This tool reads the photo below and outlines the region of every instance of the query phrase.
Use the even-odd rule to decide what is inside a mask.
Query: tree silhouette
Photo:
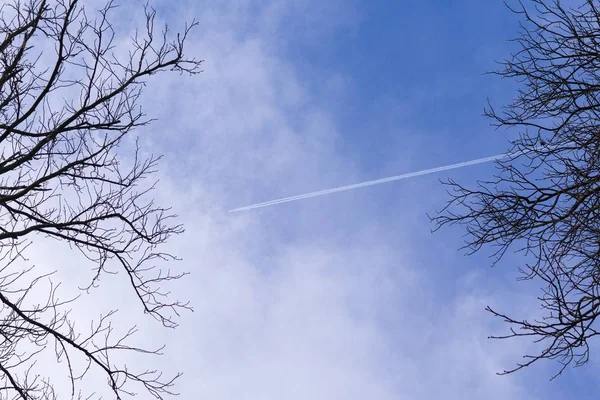
[[[568,365],[580,366],[589,360],[589,340],[600,333],[596,320],[600,314],[600,24],[600,4],[592,0],[584,0],[579,7],[568,7],[559,1],[530,0],[511,10],[522,18],[521,29],[516,39],[517,51],[501,63],[501,68],[494,74],[521,82],[516,98],[499,111],[490,105],[485,112],[495,126],[519,129],[520,135],[512,144],[514,156],[498,162],[498,172],[492,180],[479,182],[476,188],[470,189],[453,181],[447,182],[451,199],[445,208],[433,219],[437,229],[447,224],[463,224],[467,232],[467,248],[474,252],[486,244],[495,247],[495,264],[511,249],[523,252],[525,266],[520,269],[523,279],[533,279],[541,282],[543,292],[539,298],[544,316],[535,320],[520,320],[487,308],[510,324],[510,332],[500,338],[526,336],[538,343],[539,353],[524,355],[524,361],[503,373],[510,373],[528,366],[541,359],[556,359],[561,365],[555,377]]]
[[[144,311],[168,327],[175,327],[178,310],[188,308],[188,304],[171,299],[160,289],[163,283],[184,275],[160,269],[161,262],[174,259],[174,255],[160,251],[160,245],[183,230],[169,210],[156,204],[151,197],[154,184],[146,181],[156,169],[159,157],[143,157],[136,140],[132,158],[120,157],[118,150],[138,128],[150,123],[138,104],[149,76],[168,70],[192,74],[198,73],[201,61],[184,57],[184,43],[195,22],[185,26],[182,32],[171,37],[166,26],[155,29],[155,11],[146,5],[144,30],[133,35],[129,46],[117,43],[109,17],[117,5],[110,1],[100,10],[87,10],[76,0],[16,0],[2,4],[0,10],[0,398],[41,399],[65,398],[52,382],[52,376],[69,377],[71,398],[85,398],[102,388],[81,387],[84,377],[96,376],[105,380],[113,397],[120,399],[141,392],[159,398],[171,392],[176,375],[166,378],[154,370],[134,370],[118,362],[116,354],[125,352],[160,353],[156,350],[141,349],[128,344],[134,328],[119,336],[110,322],[114,311],[102,316],[90,326],[77,326],[69,316],[69,304],[76,299],[61,301],[49,276],[37,274],[31,268],[24,271],[14,266],[37,236],[66,242],[85,256],[94,270],[94,276],[86,290],[96,287],[102,274],[118,272],[136,295]],[[49,351],[56,365],[40,376],[33,365]],[[41,294],[46,301],[38,302]]]

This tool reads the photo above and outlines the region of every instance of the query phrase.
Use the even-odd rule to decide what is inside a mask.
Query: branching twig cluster
[[[510,247],[522,251],[533,260],[522,270],[524,279],[538,278],[544,283],[543,294],[539,299],[546,314],[542,320],[520,321],[489,309],[514,327],[506,337],[529,336],[544,344],[541,353],[525,356],[525,361],[504,373],[514,372],[541,359],[557,359],[562,365],[559,375],[568,364],[581,365],[588,360],[589,352],[588,340],[599,333],[595,322],[600,312],[600,9],[596,1],[588,0],[578,8],[567,8],[559,1],[530,0],[512,10],[524,18],[520,34],[515,41],[519,50],[495,73],[504,78],[515,79],[522,83],[515,100],[498,112],[490,105],[485,114],[499,127],[518,127],[522,133],[513,143],[514,151],[522,155],[498,162],[499,172],[491,181],[479,182],[477,189],[470,189],[449,180],[451,200],[434,220],[438,228],[444,225],[458,223],[466,226],[468,237],[467,247],[475,251],[488,244],[496,246],[495,261],[499,261]]]
[[[600,6],[596,1],[588,0],[578,8],[567,8],[558,0],[529,0],[512,10],[524,19],[516,44],[519,50],[509,59],[503,61],[497,75],[519,81],[521,85],[515,100],[500,111],[488,106],[485,113],[499,127],[515,127],[521,130],[521,136],[513,142],[513,150],[517,156],[498,162],[499,173],[492,180],[479,182],[477,189],[470,189],[449,180],[451,200],[434,220],[438,227],[458,223],[466,226],[468,241],[466,247],[475,252],[485,245],[496,245],[495,264],[510,249],[521,250],[531,261],[522,270],[524,279],[539,279],[543,284],[543,295],[538,298],[546,314],[543,319],[532,321],[517,320],[488,308],[493,313],[511,324],[510,334],[501,337],[530,337],[543,345],[541,353],[525,356],[525,361],[504,373],[514,372],[542,359],[557,359],[562,365],[557,375],[569,364],[581,365],[589,359],[589,339],[598,334],[596,320],[600,314]]]
[[[47,348],[53,348],[58,366],[70,377],[72,398],[85,396],[78,384],[87,373],[103,374],[116,399],[143,390],[157,398],[172,391],[173,378],[164,378],[157,371],[134,371],[114,362],[110,354],[124,350],[142,352],[147,350],[129,347],[126,343],[133,330],[122,337],[115,337],[110,322],[112,311],[88,329],[76,329],[68,311],[69,302],[59,302],[54,284],[46,288],[47,301],[34,307],[28,298],[48,277],[26,278],[26,271],[16,271],[12,268],[32,238],[38,235],[67,242],[82,253],[95,268],[95,276],[87,289],[94,288],[102,274],[116,269],[127,279],[145,311],[169,327],[177,326],[174,318],[187,303],[170,300],[160,285],[183,275],[159,269],[158,263],[176,258],[158,248],[170,237],[183,231],[168,208],[157,205],[150,196],[155,184],[146,181],[156,169],[160,157],[143,158],[136,142],[131,159],[120,158],[116,149],[129,146],[125,140],[134,130],[149,123],[138,103],[147,78],[164,70],[193,74],[199,72],[200,61],[184,57],[184,43],[195,22],[187,26],[172,39],[166,26],[160,31],[155,26],[155,10],[145,7],[146,27],[132,37],[130,51],[122,58],[115,47],[115,33],[109,19],[116,6],[111,1],[99,11],[85,9],[77,0],[13,0],[0,6],[0,256],[3,267],[0,272],[0,398],[51,399],[58,396],[49,376],[34,376],[31,372],[37,356]]]

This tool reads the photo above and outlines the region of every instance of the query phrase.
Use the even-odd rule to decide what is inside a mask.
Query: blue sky
[[[513,95],[514,85],[482,73],[494,68],[494,60],[507,56],[512,46],[506,40],[516,34],[516,18],[499,2],[464,1],[454,2],[426,1],[399,2],[333,1],[325,5],[309,1],[240,2],[238,8],[207,4],[215,21],[203,22],[203,5],[194,5],[200,14],[199,47],[190,49],[206,60],[205,73],[195,79],[202,90],[193,94],[197,108],[212,103],[214,112],[204,116],[207,126],[189,133],[197,149],[189,165],[200,193],[209,192],[214,199],[198,204],[198,213],[229,232],[218,245],[205,245],[218,253],[237,252],[235,266],[246,300],[262,311],[244,309],[246,316],[225,313],[215,318],[227,329],[256,329],[256,340],[268,342],[255,348],[235,335],[229,341],[239,351],[225,362],[218,351],[213,357],[224,365],[222,374],[238,376],[242,382],[281,381],[280,395],[291,396],[286,387],[301,386],[309,398],[339,397],[424,398],[477,398],[484,394],[493,398],[559,398],[592,395],[593,366],[570,372],[554,383],[546,382],[556,365],[544,364],[510,377],[497,377],[493,373],[511,365],[530,347],[524,343],[487,341],[486,336],[503,328],[482,310],[487,303],[524,316],[537,312],[533,288],[514,283],[519,257],[511,257],[492,271],[485,253],[468,258],[455,250],[461,245],[461,229],[447,229],[433,236],[426,215],[440,208],[446,199],[436,175],[253,211],[235,216],[220,214],[230,208],[274,198],[501,153],[507,149],[510,132],[492,130],[481,114],[487,98],[500,105]],[[472,183],[493,173],[492,165],[483,165],[439,175]],[[279,318],[293,318],[296,313],[298,326],[291,332],[277,329]],[[226,266],[206,266],[203,287],[210,292],[212,274]],[[333,364],[297,354],[313,351],[340,360]],[[356,381],[344,390],[327,388],[328,380]],[[289,362],[305,366],[277,379],[276,370],[284,373]],[[346,329],[327,328],[327,321],[337,321]],[[236,281],[225,273],[221,283],[226,287]],[[263,388],[257,385],[250,398],[261,398]],[[248,371],[239,365],[250,365],[255,379],[242,376]],[[219,118],[241,118],[241,127]],[[311,317],[312,307],[322,308],[323,315]],[[306,343],[301,332],[317,335]],[[278,312],[277,298],[287,305]],[[204,302],[200,291],[194,302]]]
[[[166,74],[156,78],[145,95],[146,112],[160,119],[140,135],[149,151],[164,153],[158,199],[173,205],[188,229],[170,245],[184,260],[177,267],[192,272],[176,289],[180,297],[191,299],[196,311],[185,315],[177,332],[165,332],[141,319],[148,342],[164,341],[168,344],[162,364],[185,372],[179,387],[183,398],[238,399],[435,399],[442,398],[532,399],[591,398],[598,391],[596,362],[548,383],[556,364],[544,363],[512,376],[497,377],[494,373],[512,366],[531,346],[523,342],[486,340],[487,335],[502,332],[504,326],[484,312],[486,304],[524,317],[536,314],[535,287],[514,282],[519,256],[510,256],[495,269],[490,269],[486,251],[468,258],[457,250],[462,241],[460,228],[449,228],[432,235],[427,214],[439,209],[447,199],[437,179],[450,177],[468,185],[495,172],[489,164],[231,215],[228,209],[277,198],[506,152],[511,132],[494,131],[481,115],[487,98],[500,105],[512,97],[515,84],[482,74],[513,48],[506,40],[516,34],[517,20],[499,1],[443,1],[281,0],[177,1],[154,1],[163,18],[176,28],[180,20],[195,16],[201,24],[190,39],[188,52],[205,60],[204,73],[190,79]],[[56,249],[37,249],[33,259]],[[128,28],[130,12],[119,14]]]

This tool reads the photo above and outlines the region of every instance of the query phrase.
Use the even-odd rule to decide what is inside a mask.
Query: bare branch
[[[545,315],[540,321],[519,321],[488,308],[488,310],[514,327],[506,337],[529,337],[544,345],[539,354],[525,356],[526,361],[504,373],[517,371],[541,359],[558,360],[561,365],[558,375],[570,364],[577,366],[584,364],[589,358],[589,339],[597,335],[596,320],[600,314],[600,83],[600,10],[595,1],[587,0],[579,7],[567,8],[560,1],[529,0],[512,10],[524,19],[519,35],[515,40],[520,50],[501,63],[501,69],[493,73],[505,78],[515,79],[522,84],[514,101],[499,110],[489,106],[485,112],[495,126],[520,129],[521,135],[511,143],[514,151],[524,151],[518,156],[497,162],[497,173],[492,180],[479,182],[475,190],[447,180],[451,200],[433,220],[437,229],[445,225],[462,224],[467,230],[466,247],[472,253],[488,245],[494,246],[494,265],[511,249],[522,253],[526,261],[521,271],[524,279],[536,279],[542,283],[543,296],[538,297]]]
[[[88,331],[77,329],[69,316],[68,305],[77,300],[60,301],[50,275],[26,278],[34,272],[14,270],[14,260],[22,259],[32,237],[39,235],[69,243],[89,260],[96,275],[83,292],[96,287],[102,274],[120,270],[140,302],[141,309],[168,327],[175,327],[180,310],[190,309],[187,303],[170,299],[161,286],[186,274],[161,269],[161,264],[178,258],[159,249],[171,237],[184,231],[169,208],[156,205],[151,196],[156,183],[148,180],[156,170],[160,157],[142,158],[137,141],[130,158],[124,156],[124,139],[152,121],[142,112],[139,102],[146,80],[156,73],[171,71],[193,75],[200,72],[201,61],[184,57],[184,44],[196,21],[186,26],[172,38],[166,25],[160,32],[155,26],[156,11],[147,5],[144,9],[145,29],[132,38],[130,51],[115,53],[115,33],[109,18],[117,6],[110,0],[101,10],[89,12],[76,0],[17,0],[0,6],[0,398],[49,399],[58,396],[49,376],[32,375],[36,361],[50,347],[69,380],[71,398],[86,398],[80,381],[89,374],[104,375],[114,396],[119,399],[141,390],[159,399],[171,392],[178,374],[164,380],[160,372],[152,370],[135,371],[114,362],[110,354],[125,351],[159,355],[160,350],[146,350],[127,344],[136,329],[132,328],[123,336],[115,336],[110,320],[115,311],[103,316]],[[32,293],[46,293],[46,303],[31,303]]]

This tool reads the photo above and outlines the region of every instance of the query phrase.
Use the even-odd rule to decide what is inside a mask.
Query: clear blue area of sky
[[[354,1],[357,21],[339,29],[326,40],[310,40],[310,26],[294,23],[294,15],[290,16],[288,40],[282,50],[298,69],[303,81],[315,92],[322,93],[321,100],[336,111],[335,118],[341,131],[340,152],[353,156],[366,180],[410,171],[406,167],[416,170],[502,153],[508,149],[508,138],[517,132],[495,131],[482,116],[487,97],[496,105],[505,104],[514,94],[516,84],[484,73],[496,68],[495,61],[508,56],[515,44],[506,40],[517,35],[517,17],[506,9],[501,1],[463,0],[457,1],[424,0],[386,1]],[[443,239],[452,235],[457,239],[448,246],[441,246],[429,232],[430,226],[425,213],[440,205],[443,192],[438,186],[436,177],[423,177],[419,181],[393,183],[380,187],[368,189],[377,199],[372,202],[380,210],[378,223],[390,225],[401,224],[399,202],[422,205],[412,216],[413,221],[422,222],[423,231],[411,232],[415,256],[425,268],[438,269],[440,274],[450,276],[460,271],[488,267],[489,261],[484,254],[468,258],[451,256],[460,242],[461,229],[452,229],[443,234]],[[558,380],[548,384],[549,370],[543,371],[544,376],[532,381],[532,395],[550,392],[554,398],[592,399],[597,397],[598,390],[593,365],[582,369],[569,370]],[[482,165],[438,177],[459,177],[461,182],[466,183],[494,172],[491,165]],[[511,258],[499,269],[485,270],[490,276],[513,281],[519,258]],[[330,83],[322,79],[329,75],[340,75],[345,81],[345,89],[340,96],[332,95]],[[284,218],[292,206],[282,205],[271,212],[274,218]],[[440,289],[440,296],[453,293],[458,288],[451,285]],[[410,157],[408,164],[398,163],[398,158]],[[432,190],[437,199],[428,197]],[[328,201],[324,198],[310,201]]]
[[[361,2],[357,5],[358,29],[339,30],[330,40],[316,45],[312,42],[289,43],[287,49],[296,66],[304,69],[304,76],[315,76],[311,84],[317,89],[325,83],[320,81],[323,70],[335,71],[350,78],[355,84],[351,93],[345,98],[331,99],[325,96],[324,101],[340,101],[340,115],[347,150],[361,154],[362,168],[381,170],[380,159],[390,157],[407,137],[398,137],[399,125],[414,130],[432,151],[440,151],[440,162],[457,160],[461,157],[479,157],[505,148],[503,135],[491,135],[488,123],[480,116],[488,96],[496,102],[506,99],[512,92],[505,90],[509,82],[502,83],[483,73],[495,69],[494,60],[506,55],[513,46],[505,40],[516,32],[516,19],[500,2],[464,1],[428,1],[399,2],[383,1]],[[394,102],[398,102],[395,118],[386,125],[373,130],[374,119],[393,111]],[[311,29],[292,25],[292,29]],[[440,138],[440,131],[448,133]]]

